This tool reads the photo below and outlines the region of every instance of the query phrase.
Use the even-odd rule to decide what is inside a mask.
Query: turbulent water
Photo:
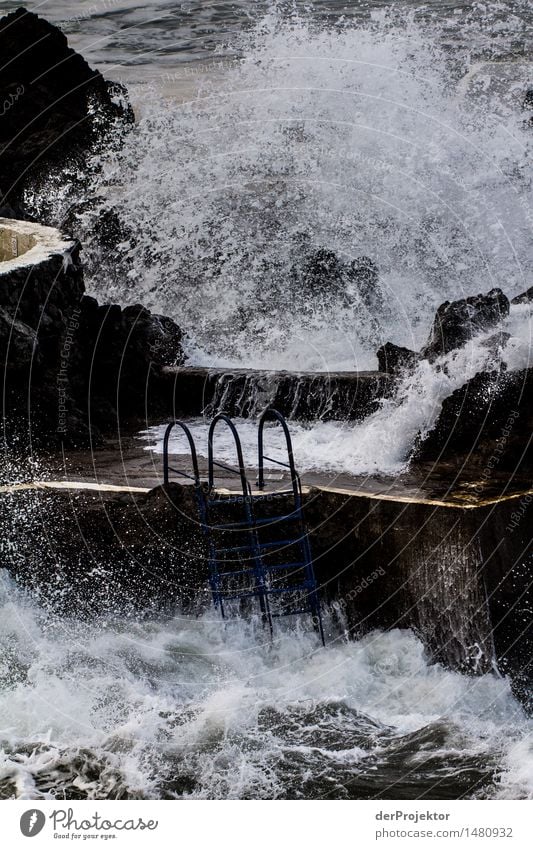
[[[252,624],[236,622],[223,629],[218,619],[177,617],[172,620],[135,622],[118,618],[90,624],[54,618],[24,597],[3,574],[0,592],[0,724],[4,741],[0,762],[0,793],[28,798],[161,798],[526,798],[533,792],[531,724],[513,698],[506,680],[490,676],[468,678],[429,664],[419,641],[409,632],[372,633],[355,643],[332,637],[325,651],[311,634],[279,632],[272,646]]]
[[[127,81],[139,121],[120,154],[107,156],[92,188],[94,205],[76,224],[84,244],[89,288],[101,298],[143,303],[176,318],[187,334],[187,349],[193,363],[318,370],[375,367],[375,350],[387,339],[416,348],[425,340],[435,308],[443,301],[501,286],[511,296],[525,289],[532,250],[531,129],[523,103],[531,73],[531,11],[528,3],[396,5],[324,3],[305,13],[302,4],[203,4],[151,4],[149,13],[134,3],[114,5],[110,0],[107,8],[83,21],[69,20],[63,3],[45,4],[69,31],[83,31],[78,45],[95,61],[107,56],[107,74]],[[372,260],[380,271],[376,298],[370,309],[354,282],[342,276],[324,291],[310,292],[302,283],[311,253],[320,249],[333,251],[345,265],[363,256]],[[96,220],[112,211],[125,226],[114,250],[102,250],[93,233]],[[55,202],[59,220],[77,200],[64,195]]]
[[[354,475],[381,474],[395,475],[406,469],[418,437],[424,437],[434,426],[441,410],[443,400],[479,372],[497,370],[503,367],[510,371],[527,368],[532,364],[533,312],[530,304],[512,305],[509,316],[502,323],[504,345],[497,347],[486,345],[495,330],[483,333],[461,348],[439,358],[433,363],[421,361],[413,373],[403,378],[393,398],[384,399],[377,411],[360,422],[291,422],[291,435],[299,469],[303,471],[327,471]],[[257,422],[242,419],[237,421],[247,467],[257,467]],[[218,458],[228,462],[235,462],[235,445],[229,430],[217,436],[216,450]],[[204,418],[189,422],[198,448],[203,456],[207,456],[207,434],[210,422]],[[269,434],[269,453],[275,453],[277,459],[284,460],[284,436],[275,425]],[[152,449],[162,452],[164,425],[151,428],[146,434]],[[170,449],[180,454],[184,448],[183,437],[174,433]]]
[[[103,301],[142,302],[174,317],[185,330],[191,363],[319,370],[374,367],[376,349],[387,339],[417,348],[426,338],[435,308],[444,300],[501,286],[509,296],[526,289],[532,252],[531,129],[522,102],[531,78],[531,3],[379,2],[212,3],[121,0],[84,0],[75,4],[53,0],[30,5],[65,28],[73,45],[109,77],[127,83],[139,120],[123,149],[99,157],[84,211],[73,219],[84,248],[88,289]],[[118,616],[90,623],[56,618],[2,574],[0,594],[0,791],[5,797],[412,798],[520,798],[533,796],[533,726],[511,694],[509,682],[494,675],[471,679],[430,664],[419,641],[409,632],[374,633],[350,643],[329,624],[326,650],[307,632],[280,631],[272,646],[252,623],[237,622],[225,627],[209,616],[136,621]],[[531,310],[517,306],[506,324],[512,339],[495,355],[477,341],[433,366],[422,364],[392,400],[356,429],[337,423],[293,427],[299,466],[363,473],[399,471],[407,461],[416,434],[432,427],[444,397],[479,369],[504,362],[511,370],[530,364]],[[310,253],[321,247],[335,252],[344,264],[364,255],[379,268],[378,301],[371,312],[349,280],[310,296],[298,286]],[[56,194],[53,181],[40,198],[60,224],[80,201],[76,192]],[[104,251],[94,226],[112,210],[124,225],[117,244]],[[2,12],[19,6],[17,1],[0,3]]]

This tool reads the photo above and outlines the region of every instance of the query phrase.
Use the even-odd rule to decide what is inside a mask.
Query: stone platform
[[[533,564],[529,548],[533,493],[530,482],[496,475],[488,483],[462,473],[459,478],[444,466],[393,478],[363,477],[314,473],[303,475],[303,492],[318,581],[330,625],[329,639],[337,639],[339,625],[355,636],[373,628],[412,627],[419,634],[435,660],[469,673],[490,672],[496,657],[500,670],[511,673],[521,694],[529,692],[533,639],[531,619]],[[105,606],[130,604],[137,609],[155,605],[196,609],[208,604],[206,557],[192,487],[174,483],[162,487],[162,456],[146,449],[141,439],[131,438],[93,453],[75,452],[47,459],[47,472],[36,479],[0,487],[0,512],[20,501],[20,508],[9,512],[18,543],[16,561],[8,565],[21,580],[47,588],[54,604],[67,605],[91,615]],[[278,473],[267,476],[267,488],[278,511],[280,493],[286,489],[287,479]],[[229,475],[217,483],[221,493],[234,491],[235,481]],[[186,466],[186,458],[173,456],[172,464]],[[68,596],[59,590],[68,584]]]

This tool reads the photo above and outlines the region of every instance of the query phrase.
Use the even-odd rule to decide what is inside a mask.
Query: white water
[[[28,599],[3,572],[0,587],[0,740],[0,788],[21,798],[61,797],[65,789],[91,798],[114,797],[127,790],[133,797],[186,796],[215,798],[386,795],[395,799],[407,786],[413,796],[425,792],[429,798],[457,794],[516,798],[533,797],[531,723],[511,695],[508,682],[489,675],[473,680],[427,663],[421,643],[409,632],[371,633],[355,643],[331,636],[327,649],[321,649],[314,635],[279,631],[273,646],[264,642],[264,632],[240,620],[226,627],[216,618],[133,621],[119,618],[89,623],[54,618]]]
[[[397,474],[406,467],[418,434],[424,436],[432,429],[438,417],[444,399],[481,371],[498,370],[503,365],[511,371],[531,366],[533,338],[533,313],[531,305],[514,305],[500,329],[511,335],[501,349],[494,350],[482,344],[496,332],[492,330],[477,337],[463,347],[440,358],[433,364],[422,360],[413,374],[403,379],[394,398],[384,400],[379,410],[358,424],[351,422],[321,422],[309,424],[291,422],[291,434],[298,467],[301,471],[320,470],[358,475],[378,473]],[[247,467],[257,467],[257,427],[255,421],[237,420]],[[235,462],[234,442],[229,431],[221,430],[216,442],[217,457],[228,462]],[[209,422],[199,419],[190,423],[199,452],[206,457]],[[269,453],[277,452],[276,457],[283,460],[284,442],[280,428],[272,427],[268,432]],[[165,426],[151,428],[144,436],[150,441],[150,449],[162,453],[162,442]],[[177,453],[183,450],[185,444],[175,432],[170,448]]]
[[[319,370],[374,367],[376,350],[387,339],[416,348],[425,341],[435,309],[443,300],[486,291],[498,284],[511,296],[531,285],[526,273],[532,256],[530,136],[520,104],[528,83],[528,62],[512,56],[512,19],[494,30],[509,40],[508,55],[472,64],[465,46],[458,43],[452,55],[447,49],[442,20],[419,23],[380,10],[366,23],[327,26],[304,17],[287,18],[274,10],[244,33],[232,33],[226,49],[243,57],[239,60],[224,59],[213,80],[188,100],[178,73],[172,94],[172,74],[132,90],[139,121],[122,152],[105,157],[103,173],[93,187],[97,210],[114,209],[131,228],[115,251],[100,251],[93,238],[94,213],[86,213],[79,223],[90,289],[102,299],[142,303],[174,317],[185,330],[191,361],[199,364]],[[377,263],[384,306],[370,313],[353,286],[343,281],[323,295],[309,295],[299,277],[311,249],[333,249],[344,262],[365,254]],[[73,198],[63,198],[56,214],[65,209]],[[488,18],[493,4],[485,4]]]

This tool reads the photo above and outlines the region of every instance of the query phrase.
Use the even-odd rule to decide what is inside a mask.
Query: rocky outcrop
[[[92,69],[82,57],[69,48],[66,37],[58,28],[22,7],[0,20],[0,90],[2,97],[0,104],[0,206],[5,208],[3,214],[21,213],[24,188],[42,177],[52,165],[68,161],[73,165],[72,172],[85,171],[85,157],[89,149],[100,141],[116,125],[125,128],[134,118],[122,87],[106,81],[99,72]]]
[[[510,302],[501,289],[495,288],[486,294],[482,294],[451,302],[447,301],[439,306],[428,341],[419,353],[388,342],[377,351],[379,370],[397,377],[406,372],[412,370],[422,358],[433,362],[441,356],[459,348],[478,335],[491,329],[501,327],[502,320],[509,315]],[[495,351],[502,346],[509,337],[501,330],[484,343]],[[527,299],[527,292],[520,299]],[[523,302],[514,298],[513,303]]]
[[[115,426],[119,418],[142,417],[146,414],[145,394],[149,378],[153,387],[161,377],[162,367],[183,362],[180,329],[170,318],[154,315],[139,305],[122,308],[117,305],[100,305],[92,298],[86,297],[78,243],[63,238],[57,230],[24,222],[0,219],[0,234],[5,244],[15,246],[15,257],[0,257],[0,365],[2,376],[3,415],[8,436],[30,438],[33,442],[83,444],[98,442],[98,430],[108,431]],[[29,246],[21,256],[16,256],[18,244]]]
[[[480,373],[444,400],[440,414],[434,428],[420,443],[415,453],[414,462],[451,461],[457,468],[467,459],[470,466],[476,468],[485,481],[497,472],[508,472],[529,477],[533,468],[533,368],[520,371]]]
[[[421,356],[431,362],[439,357],[452,351],[462,346],[477,335],[501,324],[502,320],[509,314],[509,301],[500,288],[494,288],[485,295],[478,295],[469,297],[453,302],[446,301],[438,308],[431,333],[428,341],[421,352]]]
[[[74,241],[64,239],[57,231],[24,222],[0,220],[1,233],[9,235],[15,246],[15,255],[0,262],[0,366],[2,373],[3,415],[8,433],[26,432],[30,436],[53,430],[57,426],[61,394],[60,363],[69,325],[73,320],[84,289],[79,257],[79,245]],[[20,256],[16,255],[18,241],[33,245]]]
[[[99,428],[106,429],[117,421],[117,417],[142,416],[146,411],[146,393],[150,378],[157,380],[161,367],[183,363],[184,359],[181,343],[182,335],[179,327],[170,318],[153,314],[141,305],[134,305],[123,308],[115,304],[99,304],[93,297],[84,296],[80,302],[79,331],[75,360],[70,371],[70,381],[76,399],[89,399],[83,409],[89,413],[92,423]]]
[[[421,355],[409,349],[388,342],[377,351],[378,363],[378,370],[383,373],[393,376],[397,376],[408,371],[412,371],[420,360]]]
[[[355,305],[357,297],[373,316],[383,310],[383,296],[379,281],[379,272],[374,262],[366,256],[358,257],[348,262],[342,261],[333,250],[321,248],[309,254],[304,264],[299,284],[304,297],[322,298],[333,298],[348,306]],[[292,275],[298,278],[299,274],[297,268]]]
[[[516,304],[520,304],[529,303],[533,302],[533,285],[524,292],[519,295],[514,297],[511,301],[511,304],[515,305]]]

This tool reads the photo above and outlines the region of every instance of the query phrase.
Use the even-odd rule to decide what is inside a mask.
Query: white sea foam
[[[499,58],[498,67],[468,66],[468,53],[441,50],[442,21],[422,24],[381,11],[365,23],[327,26],[304,17],[287,18],[275,10],[242,34],[233,34],[227,48],[243,58],[226,62],[215,80],[189,101],[161,100],[161,86],[135,91],[139,121],[122,151],[104,160],[104,172],[94,190],[98,210],[115,210],[130,227],[116,251],[99,251],[93,237],[94,214],[89,212],[80,224],[90,289],[102,299],[144,303],[175,318],[186,331],[188,352],[200,364],[320,370],[374,367],[376,349],[387,339],[416,348],[423,341],[436,306],[443,301],[501,286],[510,295],[524,289],[531,255],[531,179],[526,167],[530,138],[520,106],[528,80],[527,64]],[[291,269],[301,268],[310,250],[321,247],[333,250],[345,261],[365,254],[377,263],[385,306],[370,313],[354,291],[334,290],[315,298],[291,282]],[[72,204],[70,196],[57,204]]]
[[[398,473],[406,466],[418,435],[424,436],[432,429],[442,408],[442,401],[480,371],[498,370],[503,366],[511,370],[531,367],[533,336],[531,305],[513,305],[509,316],[502,324],[501,330],[512,335],[500,349],[485,343],[494,334],[494,330],[481,334],[461,348],[441,357],[434,364],[421,360],[414,373],[402,379],[395,397],[383,401],[379,409],[360,423],[340,422],[291,423],[291,432],[298,468],[303,471],[322,470],[355,474]],[[254,421],[237,420],[247,466],[253,468],[257,466],[257,429]],[[216,452],[222,460],[235,462],[234,444],[230,433],[221,430],[216,442]],[[197,418],[190,425],[200,453],[206,457],[208,422]],[[284,447],[282,434],[278,427],[268,429],[269,453],[277,452],[276,457],[282,460]],[[145,435],[152,450],[161,452],[164,426],[151,428]],[[175,432],[171,447],[177,453],[184,449],[180,436]]]
[[[460,780],[462,757],[492,764],[496,782],[489,781],[484,794],[532,796],[530,739],[531,723],[512,697],[507,680],[486,676],[474,680],[429,664],[420,643],[410,632],[371,633],[357,642],[344,643],[331,632],[328,648],[321,649],[314,634],[279,629],[271,646],[258,626],[238,620],[224,627],[215,615],[138,623],[118,618],[90,623],[54,619],[30,600],[3,573],[0,594],[0,654],[2,685],[0,692],[0,782],[21,798],[47,798],[69,786],[90,797],[123,792],[148,796],[189,794],[195,797],[267,797],[302,792],[309,763],[319,764],[317,775],[326,776],[322,794],[339,793],[338,781],[356,783],[375,769],[376,758],[387,776],[388,762],[400,745],[408,746],[402,780],[408,783],[410,770],[427,771],[431,783],[431,760],[436,757],[440,766],[434,782]],[[415,741],[409,749],[408,735],[427,734],[437,734],[423,755]]]

